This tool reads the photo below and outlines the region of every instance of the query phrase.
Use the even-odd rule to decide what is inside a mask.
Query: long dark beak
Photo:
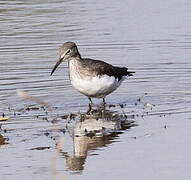
[[[52,75],[57,68],[61,63],[63,60],[63,58],[60,58],[53,68],[50,75]]]

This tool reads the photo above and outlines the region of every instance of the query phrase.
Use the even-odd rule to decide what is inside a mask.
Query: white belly
[[[118,88],[123,80],[125,79],[125,77],[123,78],[119,81],[113,76],[104,75],[100,76],[93,76],[95,77],[89,76],[81,76],[80,73],[76,73],[76,69],[70,62],[70,78],[71,82],[75,89],[76,89],[83,94],[90,97],[102,98],[109,94]]]

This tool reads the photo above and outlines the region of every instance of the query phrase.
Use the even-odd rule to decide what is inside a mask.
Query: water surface
[[[190,170],[191,161],[189,157],[191,148],[189,139],[190,135],[191,69],[190,51],[191,47],[191,4],[189,0],[150,1],[146,0],[140,1],[123,0],[113,1],[89,1],[85,0],[59,1],[24,1],[20,0],[14,1],[0,1],[0,113],[11,119],[2,122],[0,134],[8,140],[1,140],[0,151],[1,151],[0,174],[1,179],[23,179],[27,176],[31,179],[50,179],[59,176],[69,179],[136,179],[190,179],[191,175]],[[72,88],[68,76],[67,64],[61,65],[51,78],[50,71],[58,58],[58,46],[67,41],[75,41],[82,56],[103,60],[115,65],[128,66],[130,70],[136,71],[135,76],[124,82],[118,90],[107,98],[107,103],[116,105],[108,110],[119,115],[127,115],[125,121],[134,123],[130,128],[122,128],[118,123],[115,133],[104,134],[104,138],[99,138],[99,133],[92,139],[87,136],[82,136],[82,140],[76,141],[73,136],[74,130],[80,125],[74,120],[69,124],[70,118],[65,116],[72,113],[85,113],[88,108],[88,99]],[[17,90],[22,90],[44,101],[53,107],[53,111],[49,112],[34,102],[24,100],[16,94]],[[64,144],[60,153],[55,156],[57,142],[64,137]],[[117,122],[125,120],[120,118],[103,125],[114,130]],[[75,154],[77,147],[85,147],[82,154]],[[100,103],[99,99],[95,101],[96,105]],[[80,146],[74,146],[77,141]],[[81,116],[75,118],[79,120]]]

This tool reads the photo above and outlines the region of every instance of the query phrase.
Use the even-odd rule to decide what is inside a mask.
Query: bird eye
[[[71,49],[68,49],[66,53],[67,54],[71,53]]]

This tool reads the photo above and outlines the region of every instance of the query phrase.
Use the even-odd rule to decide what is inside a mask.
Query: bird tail
[[[130,76],[134,76],[132,75],[136,72],[132,71],[128,71],[128,68],[127,71],[127,75]]]

